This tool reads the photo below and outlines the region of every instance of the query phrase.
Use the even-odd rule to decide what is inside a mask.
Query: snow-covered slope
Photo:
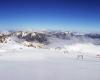
[[[99,35],[84,34],[69,32],[60,32],[56,31],[44,32],[20,31],[15,31],[13,32],[2,32],[0,35],[0,80],[100,80],[100,46],[99,44],[100,40]]]
[[[99,43],[100,45],[100,34],[94,33],[89,33],[87,34],[83,33],[71,32],[67,31],[63,32],[59,31],[4,31],[0,33],[0,45],[1,49],[18,49],[31,48],[29,47],[34,48],[39,48],[52,49],[50,48],[57,49],[55,48],[65,49],[70,52],[73,51],[77,52],[90,53],[95,53],[96,51],[96,54],[99,54],[100,47]]]
[[[93,54],[100,54],[100,45],[94,45],[90,43],[84,43],[86,44],[82,43],[84,44],[80,43],[82,44],[78,43],[77,44],[69,45],[65,45],[65,48],[70,52],[74,51],[72,52],[78,52],[88,54],[88,53]]]
[[[25,48],[23,49],[10,50],[2,49],[0,51],[0,79],[3,80],[36,80],[100,80],[100,58],[96,58],[96,55],[86,55],[85,53],[83,60],[79,59],[77,59],[77,55],[80,55],[80,53],[74,53],[72,52],[64,54],[63,52],[57,50],[41,49]],[[81,45],[83,48],[85,47]],[[79,45],[76,46],[79,47]],[[73,47],[75,46],[70,46]]]

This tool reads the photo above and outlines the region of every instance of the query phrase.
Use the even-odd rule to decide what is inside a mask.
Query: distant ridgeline
[[[63,40],[68,42],[68,41],[72,43],[70,44],[79,43],[92,43],[96,45],[100,45],[100,34],[96,33],[82,34],[83,33],[71,32],[67,31],[63,32],[59,31],[9,31],[6,33],[0,32],[0,43],[6,43],[10,41],[14,41],[18,43],[20,43],[26,46],[31,47],[36,47],[33,45],[40,45],[40,47],[46,45],[50,44],[50,42],[51,44],[50,39],[56,40],[55,39]]]

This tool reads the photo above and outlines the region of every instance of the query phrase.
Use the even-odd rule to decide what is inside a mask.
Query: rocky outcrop
[[[7,40],[8,35],[2,35],[4,34],[0,35],[0,43],[6,43],[7,42],[6,38]]]
[[[45,34],[36,32],[23,32],[19,31],[21,32],[16,32],[15,35],[20,39],[22,39],[29,42],[33,42],[34,41],[42,43],[47,43],[47,38]]]
[[[44,44],[40,43],[34,43],[26,41],[25,41],[21,43],[24,44],[22,45],[29,47],[40,48],[44,48],[46,46]]]

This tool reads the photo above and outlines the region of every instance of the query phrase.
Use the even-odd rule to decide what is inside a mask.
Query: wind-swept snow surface
[[[74,54],[70,52],[65,54],[61,51],[56,50],[40,49],[26,48],[28,49],[22,49],[10,50],[12,49],[6,50],[1,50],[0,55],[0,80],[100,80],[100,59],[99,59],[94,56],[89,56],[89,55],[82,60],[77,60],[77,55],[80,53],[76,53]],[[89,58],[90,57],[92,58]]]

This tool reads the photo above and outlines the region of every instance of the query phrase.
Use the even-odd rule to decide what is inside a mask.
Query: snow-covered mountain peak
[[[70,45],[78,43],[90,43],[96,45],[100,45],[100,34],[96,33],[91,33],[91,34],[89,33],[87,34],[75,32],[65,31],[33,31],[35,30],[31,31],[23,31],[19,30],[21,31],[12,31],[0,32],[0,43],[5,43],[5,44],[9,42],[15,42],[20,44],[24,44],[28,46],[32,47],[36,44],[32,44],[35,43],[39,45],[37,46],[42,45],[42,46],[45,45],[47,47],[64,47],[64,45]]]

